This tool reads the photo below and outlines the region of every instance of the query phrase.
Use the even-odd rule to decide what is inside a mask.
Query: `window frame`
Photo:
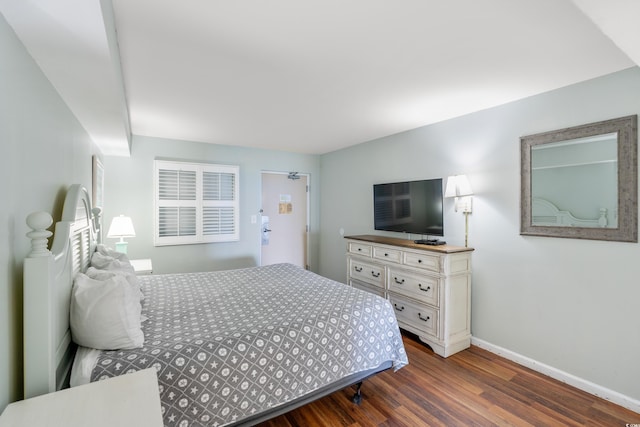
[[[239,166],[235,165],[204,163],[154,159],[154,166],[154,246],[184,245],[210,243],[239,241],[240,237],[239,210]],[[191,200],[174,200],[160,199],[160,170],[187,171],[192,171],[196,172],[195,199]],[[195,235],[182,235],[160,236],[160,211],[162,207],[195,207]],[[233,189],[233,200],[204,200],[203,177],[205,173],[224,174],[233,174],[234,178]],[[232,208],[233,232],[205,235],[203,223],[204,210],[208,207]]]

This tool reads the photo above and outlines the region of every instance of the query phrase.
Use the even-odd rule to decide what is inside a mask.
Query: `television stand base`
[[[417,239],[419,240],[414,240],[414,243],[418,244],[427,245],[442,245],[446,244],[446,242],[441,240],[435,239]]]

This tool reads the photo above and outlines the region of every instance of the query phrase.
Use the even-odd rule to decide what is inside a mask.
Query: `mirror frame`
[[[521,222],[520,235],[584,239],[629,242],[638,242],[638,228],[637,224],[638,202],[638,187],[637,142],[638,136],[637,115],[633,115],[614,119],[527,136],[520,137],[521,149]],[[534,146],[604,134],[617,133],[618,177],[618,228],[598,228],[559,226],[538,226],[532,225],[531,174],[531,150]]]

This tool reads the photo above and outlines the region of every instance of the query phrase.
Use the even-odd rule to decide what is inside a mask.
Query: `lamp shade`
[[[453,176],[448,176],[447,183],[445,191],[445,197],[456,197],[469,196],[473,194],[469,181],[466,175],[457,175]]]
[[[114,217],[111,223],[107,236],[109,238],[114,238],[135,237],[135,232],[131,218],[123,215],[119,215],[121,216]]]

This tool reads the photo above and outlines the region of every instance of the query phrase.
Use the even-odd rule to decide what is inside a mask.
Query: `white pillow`
[[[125,277],[134,290],[134,293],[139,296],[140,300],[144,300],[144,296],[141,291],[141,287],[138,278],[135,274],[128,270],[118,269],[104,270],[93,267],[89,267],[85,274],[92,279],[104,281],[116,275],[121,275]]]
[[[130,263],[128,259],[120,260],[110,256],[101,253],[96,251],[93,254],[91,258],[91,266],[99,269],[108,270],[124,270],[129,271],[133,274],[135,272],[133,267]]]
[[[72,293],[70,312],[70,323],[73,341],[80,345],[103,350],[129,349],[142,347],[144,340],[144,336],[141,327],[141,307],[139,297],[135,294],[134,290],[123,275],[116,275],[104,281],[95,280],[82,273],[78,273],[75,278]]]
[[[107,246],[103,244],[98,244],[96,247],[96,252],[97,252],[105,256],[111,257],[124,262],[129,262],[128,256],[124,253],[118,252]]]

